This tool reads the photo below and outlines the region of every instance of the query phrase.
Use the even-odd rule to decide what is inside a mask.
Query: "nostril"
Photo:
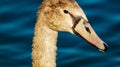
[[[91,33],[90,29],[89,28],[85,26],[86,31],[90,33]]]
[[[106,51],[108,47],[108,46],[104,41],[103,44],[105,48],[103,51]]]
[[[91,33],[90,28],[89,30],[88,23],[87,22],[83,22],[84,25],[87,32],[90,33]]]

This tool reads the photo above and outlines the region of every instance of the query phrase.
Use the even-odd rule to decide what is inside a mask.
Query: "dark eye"
[[[64,13],[68,14],[69,12],[66,10],[64,10]]]

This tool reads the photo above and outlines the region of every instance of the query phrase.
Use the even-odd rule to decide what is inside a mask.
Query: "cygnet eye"
[[[64,13],[66,14],[70,13],[66,10],[64,10]]]

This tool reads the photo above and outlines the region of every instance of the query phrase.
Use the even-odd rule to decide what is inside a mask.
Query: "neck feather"
[[[45,26],[41,23],[37,22],[35,27],[35,31],[33,41],[32,56],[32,63],[33,67],[56,67],[56,48],[57,50],[56,44],[58,32],[54,31],[50,29],[46,26]]]

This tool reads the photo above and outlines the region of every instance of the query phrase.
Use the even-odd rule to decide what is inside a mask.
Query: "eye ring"
[[[62,11],[66,14],[70,13],[66,10]]]

